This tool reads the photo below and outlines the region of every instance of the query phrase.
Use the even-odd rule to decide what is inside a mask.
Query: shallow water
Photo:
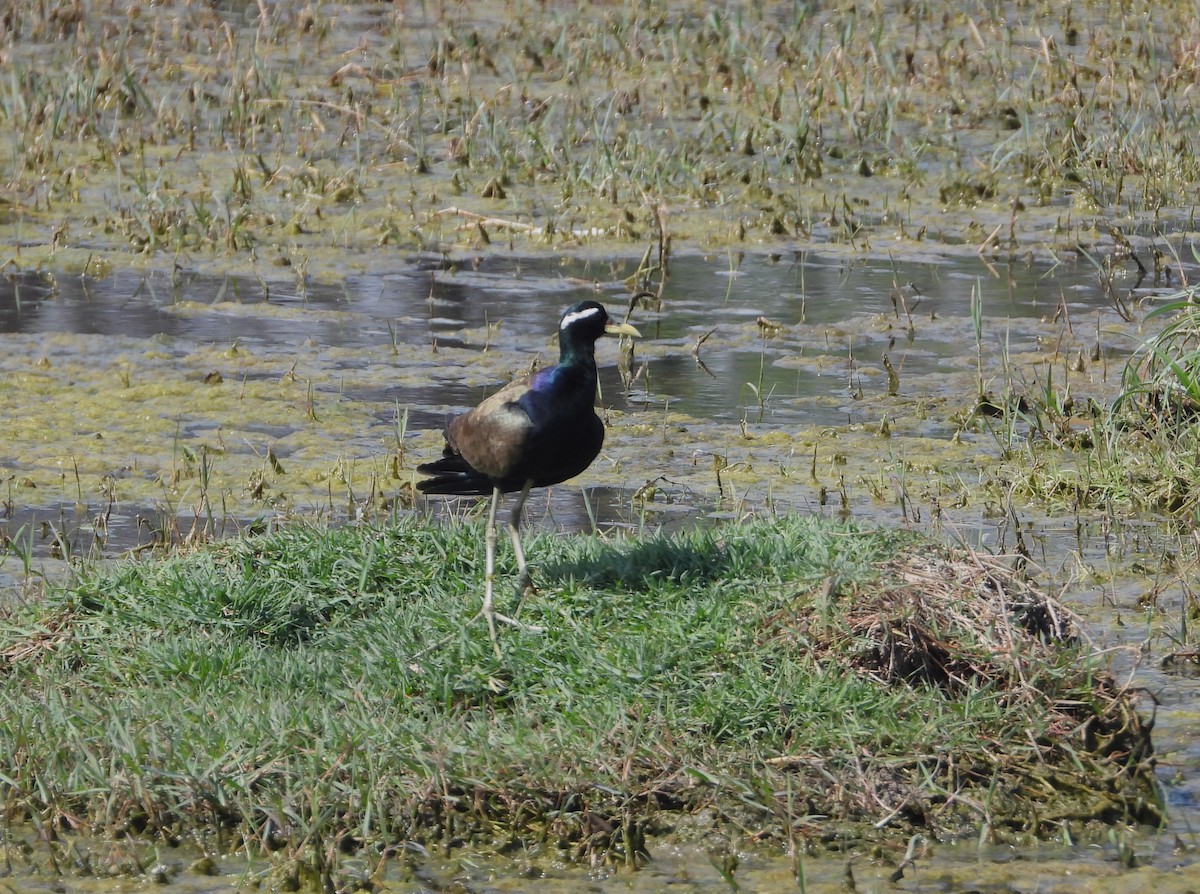
[[[808,254],[674,258],[661,307],[638,305],[630,318],[644,333],[622,380],[617,344],[603,341],[598,350],[610,438],[601,457],[585,476],[531,499],[527,521],[547,530],[672,528],[755,513],[789,510],[848,514],[868,521],[916,526],[999,553],[1013,548],[1017,533],[1114,655],[1114,666],[1158,699],[1156,738],[1171,816],[1167,830],[1134,839],[1159,888],[1191,868],[1200,816],[1199,682],[1160,669],[1183,593],[1168,587],[1152,612],[1137,603],[1153,576],[1094,582],[1137,561],[1150,568],[1171,540],[1154,521],[1054,518],[1029,509],[1016,519],[979,500],[937,503],[928,488],[952,466],[969,494],[971,471],[999,461],[995,437],[959,424],[982,376],[989,391],[1011,380],[1032,389],[1070,385],[1075,399],[1112,394],[1125,355],[1143,334],[1123,316],[1086,261],[1044,266],[937,259],[919,262]],[[309,513],[338,522],[364,510],[363,481],[347,471],[346,484],[306,473],[335,463],[375,470],[402,444],[401,479],[371,472],[370,487],[399,495],[415,464],[437,454],[444,415],[463,410],[536,359],[552,362],[557,315],[571,302],[598,297],[617,316],[627,308],[633,262],[466,259],[458,266],[416,255],[384,273],[302,284],[124,270],[99,281],[77,276],[11,275],[0,282],[0,367],[10,385],[61,375],[46,400],[63,400],[101,376],[94,399],[115,393],[111,411],[64,421],[61,439],[80,438],[93,457],[130,450],[73,476],[43,461],[48,449],[11,444],[0,459],[6,512],[0,530],[16,543],[2,569],[6,588],[22,584],[21,550],[32,567],[54,570],[56,555],[115,555],[152,542],[172,512],[179,531],[197,523],[196,503],[158,497],[147,469],[168,467],[186,444],[224,443],[216,463],[259,462],[268,443],[284,469],[271,483],[300,495],[286,510],[256,504],[232,485],[223,492],[213,534],[232,533],[252,521]],[[1112,847],[1058,847],[1000,852],[961,845],[937,848],[894,886],[887,861],[855,867],[859,890],[956,891],[989,878],[987,890],[1124,890]],[[547,880],[524,878],[518,865],[466,857],[443,868],[448,878],[395,880],[396,890],[439,890],[458,879],[469,889],[727,890],[726,881],[693,850],[664,849],[644,873],[590,876],[573,867]],[[136,444],[117,417],[140,379],[193,382],[200,396],[209,368],[221,371],[219,388],[248,395],[211,411],[200,397],[148,405],[148,413],[172,416],[174,436]],[[790,863],[746,854],[739,877],[750,890],[794,886]],[[844,863],[825,859],[808,866],[809,890],[841,890]],[[1116,280],[1129,305],[1154,302],[1156,291],[1130,275]],[[103,469],[118,469],[115,500],[98,497]],[[454,514],[467,510],[463,503],[432,500],[415,510]],[[307,387],[284,392],[290,369],[300,369]],[[631,499],[646,482],[656,482],[652,500]],[[900,378],[890,395],[884,354]],[[822,456],[817,483],[809,475],[810,454]],[[1047,884],[1025,886],[1031,864]],[[400,499],[377,512],[410,512]],[[840,473],[845,500],[821,495],[836,490]],[[229,420],[241,405],[251,418]]]
[[[855,418],[850,401],[863,376],[878,377],[882,354],[890,354],[902,383],[940,374],[959,375],[976,354],[972,331],[963,332],[974,290],[981,294],[984,346],[1018,355],[1042,350],[1046,331],[1034,324],[1060,314],[1084,330],[1078,337],[1116,354],[1132,348],[1135,331],[1124,323],[1087,264],[1079,262],[1049,270],[1043,265],[1006,265],[945,259],[920,263],[799,253],[792,256],[674,259],[662,310],[642,303],[633,314],[654,350],[650,385],[635,389],[630,398],[715,420],[736,422],[747,416],[769,424],[842,424]],[[0,333],[31,334],[67,333],[245,346],[277,351],[310,341],[326,347],[350,349],[438,345],[486,350],[479,333],[494,325],[489,346],[512,348],[549,362],[557,315],[569,304],[592,297],[607,302],[614,313],[625,310],[630,298],[622,280],[634,273],[636,263],[514,260],[477,258],[475,268],[444,269],[436,259],[414,258],[392,273],[351,276],[334,283],[261,282],[237,278],[126,271],[98,281],[76,276],[15,275],[0,282]],[[473,400],[474,395],[430,369],[428,387],[395,387],[378,396],[409,402],[416,413]],[[926,378],[921,391],[933,396],[945,393]],[[609,369],[609,402],[621,402]],[[755,323],[760,317],[782,328],[765,330]],[[764,394],[764,407],[747,387],[751,384]],[[696,339],[714,329],[694,356]],[[343,355],[342,366],[349,371],[356,365]],[[1131,272],[1124,290],[1137,283]]]

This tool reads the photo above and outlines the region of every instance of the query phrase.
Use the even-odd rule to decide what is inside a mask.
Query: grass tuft
[[[1049,382],[1035,392],[1006,395],[1006,406],[997,410],[1004,423],[996,434],[1001,443],[1014,444],[1018,419],[1032,435],[1020,460],[1005,471],[1013,492],[1053,506],[1065,506],[1073,511],[1098,509],[1124,518],[1131,513],[1162,515],[1171,522],[1194,527],[1200,517],[1200,310],[1194,287],[1175,291],[1145,317],[1144,323],[1163,323],[1128,359],[1122,371],[1121,390],[1108,408],[1091,401],[1082,413],[1068,392],[1060,393]]]

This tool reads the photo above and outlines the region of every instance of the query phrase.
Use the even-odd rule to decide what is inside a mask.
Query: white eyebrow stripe
[[[560,329],[565,329],[572,325],[576,322],[602,313],[602,309],[595,307],[590,307],[583,310],[565,315],[562,320],[560,325]]]

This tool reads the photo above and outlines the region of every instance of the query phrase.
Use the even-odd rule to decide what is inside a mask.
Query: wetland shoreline
[[[266,860],[276,884],[342,889],[365,863],[381,881],[400,852],[519,852],[532,867],[573,861],[604,870],[642,865],[655,847],[692,840],[717,851],[782,851],[798,862],[827,853],[869,853],[892,862],[912,839],[1030,844],[1047,836],[1103,842],[1114,823],[1161,824],[1162,812],[1149,735],[1131,692],[1115,685],[1068,611],[995,558],[937,548],[915,534],[785,517],[669,536],[535,539],[540,595],[522,605],[532,631],[505,628],[498,657],[475,610],[482,536],[478,524],[435,525],[413,518],[387,526],[287,527],[270,535],[229,540],[177,556],[85,567],[74,582],[7,611],[0,624],[5,685],[0,733],[9,747],[4,787],[5,851],[21,873],[45,873],[66,859],[98,867],[122,851],[138,863],[189,842],[213,859],[235,852]]]

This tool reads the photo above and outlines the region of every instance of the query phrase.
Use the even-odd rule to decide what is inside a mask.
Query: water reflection
[[[903,381],[936,382],[936,377],[959,370],[974,347],[969,321],[973,292],[982,304],[983,338],[1015,355],[1039,349],[1036,333],[1021,322],[1068,314],[1078,326],[1099,330],[1122,323],[1090,265],[1055,268],[1014,263],[1001,269],[981,261],[892,262],[868,259],[838,259],[805,252],[792,257],[751,256],[732,261],[691,258],[673,260],[662,309],[639,307],[634,317],[658,350],[635,389],[635,398],[697,416],[731,422],[842,424],[854,418],[854,396],[865,375],[878,376],[885,353]],[[307,340],[340,348],[442,344],[463,346],[463,329],[494,332],[497,339],[546,355],[558,314],[565,305],[595,296],[616,310],[628,306],[629,293],[622,281],[636,271],[633,262],[556,262],[487,258],[455,268],[436,258],[415,257],[398,269],[332,283],[292,280],[266,281],[178,273],[121,271],[100,281],[81,276],[18,274],[0,279],[0,333],[84,333],[226,345],[240,342],[262,351],[284,351]],[[470,403],[455,382],[435,379],[411,403],[459,408]],[[608,378],[605,395],[620,394],[618,380]],[[752,323],[760,318],[781,328],[757,330]]]

